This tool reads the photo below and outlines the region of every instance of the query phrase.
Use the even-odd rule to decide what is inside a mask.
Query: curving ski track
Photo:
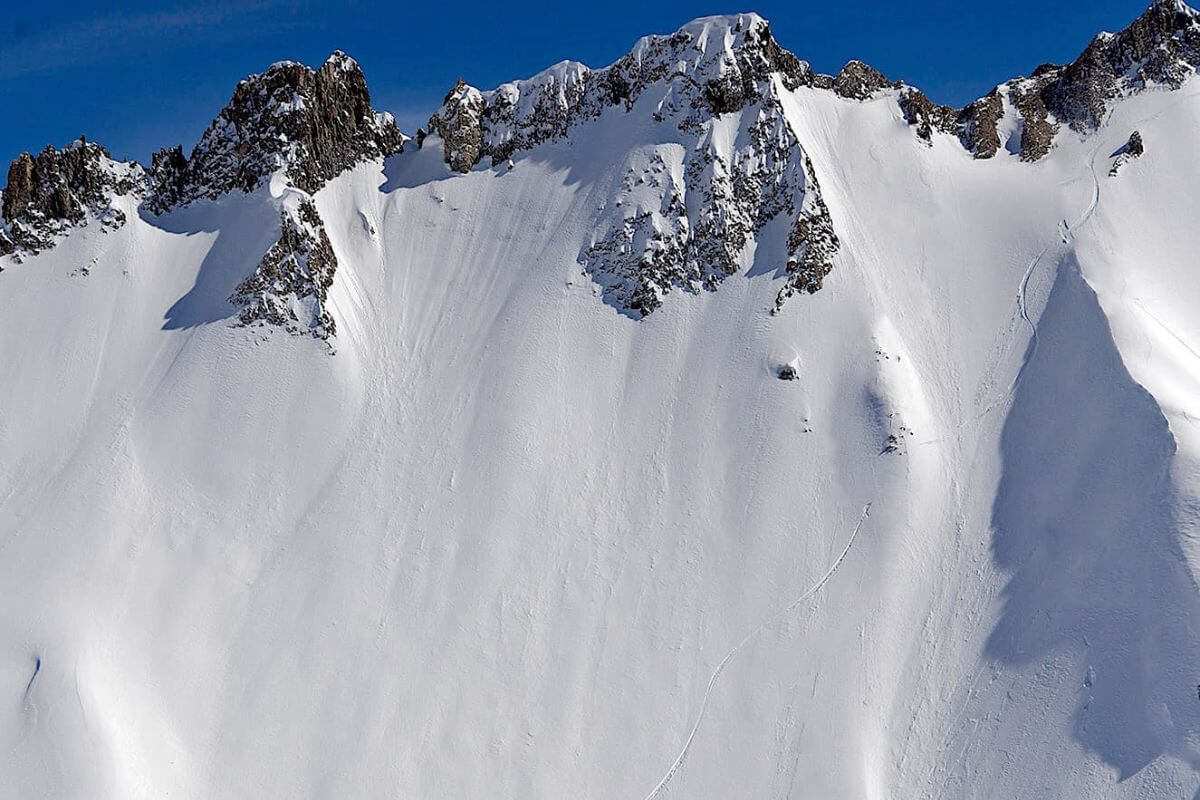
[[[644,800],[652,800],[663,790],[682,766],[702,721],[714,686],[725,668],[734,656],[768,627],[792,611],[819,591],[835,573],[848,554],[863,524],[867,518],[872,504],[868,502],[863,508],[859,518],[844,548],[824,575],[807,590],[788,605],[766,619],[730,650],[725,655],[711,675],[702,698],[696,718],[680,752],[666,773]]]
[[[1002,396],[998,397],[981,410],[972,420],[964,420],[954,427],[953,431],[959,430],[970,422],[978,422],[1014,395],[1028,367],[1036,354],[1039,342],[1037,326],[1029,314],[1027,297],[1029,284],[1038,266],[1054,246],[1049,243],[1031,260],[1017,286],[1017,303],[1019,315],[1029,328],[1031,337],[1029,349],[1013,379]],[[1087,162],[1093,187],[1089,204],[1073,224],[1064,218],[1059,224],[1059,233],[1064,247],[1074,241],[1074,231],[1090,221],[1099,204],[1101,187],[1095,164],[1105,142],[1102,138],[1088,156]],[[920,445],[936,444],[947,436],[943,435],[917,443]],[[1164,113],[1160,111],[1134,124],[1139,125]]]

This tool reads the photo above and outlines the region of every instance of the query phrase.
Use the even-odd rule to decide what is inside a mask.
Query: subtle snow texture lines
[[[310,195],[338,271],[321,271],[320,309],[337,322],[337,356],[308,339],[231,325],[230,293],[259,267],[274,281],[282,211],[308,199],[282,179],[154,216],[138,213],[136,197],[114,195],[126,225],[80,227],[0,276],[0,799],[147,800],[162,797],[489,797],[652,798],[1098,798],[1195,797],[1200,789],[1200,602],[1200,410],[1200,202],[1200,86],[1149,89],[1114,101],[1104,125],[1081,136],[1065,129],[1035,165],[1005,147],[981,161],[944,137],[918,142],[886,89],[859,101],[802,85],[778,92],[782,116],[809,158],[842,245],[822,290],[771,315],[790,231],[786,214],[757,229],[718,292],[676,292],[645,320],[620,315],[578,261],[631,167],[660,151],[675,183],[695,137],[618,105],[493,167],[454,173],[432,146],[359,163]],[[712,129],[723,153],[755,149],[739,116],[724,111]],[[1138,129],[1145,153],[1108,178],[1110,153]],[[887,438],[906,432],[941,445],[879,453]],[[660,199],[634,173],[628,205]],[[779,381],[772,367],[799,365],[795,380]]]
[[[660,794],[682,766],[704,717],[713,688],[727,665],[742,649],[768,628],[792,612],[800,605],[812,597],[825,585],[838,569],[848,554],[862,526],[870,514],[871,503],[866,503],[843,549],[821,578],[788,605],[763,621],[725,654],[709,678],[694,722],[680,752],[664,776],[644,800],[651,800]]]

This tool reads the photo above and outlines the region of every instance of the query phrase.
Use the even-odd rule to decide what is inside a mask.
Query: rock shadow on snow
[[[383,166],[384,183],[379,186],[379,190],[386,195],[401,189],[413,189],[443,181],[451,180],[462,175],[448,168],[442,157],[440,144],[435,141],[427,141],[422,148],[413,143],[402,152],[393,154],[384,159]]]
[[[236,287],[251,273],[278,236],[279,212],[258,193],[237,197],[231,195],[218,204],[203,200],[158,216],[152,215],[144,207],[138,212],[144,222],[166,232],[186,236],[205,234],[215,236],[198,269],[193,286],[164,312],[163,330],[185,329],[229,319],[237,314],[237,308],[228,300]]]
[[[1200,769],[1200,698],[1200,599],[1180,546],[1170,469],[1176,445],[1157,402],[1127,372],[1097,299],[1073,259],[1061,265],[1039,326],[1039,345],[1016,392],[1001,438],[1003,470],[992,513],[994,560],[1012,575],[1003,593],[1004,609],[986,644],[986,655],[1002,663],[1025,667],[1071,653],[1078,697],[1070,735],[1117,770],[1122,781],[1163,755],[1173,755]]]

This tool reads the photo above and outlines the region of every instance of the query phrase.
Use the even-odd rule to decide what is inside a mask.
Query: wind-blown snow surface
[[[230,326],[225,298],[271,244],[279,221],[270,189],[139,219],[108,235],[92,226],[0,276],[0,795],[15,798],[455,797],[706,798],[1192,797],[1200,784],[1200,596],[1196,593],[1200,362],[1198,84],[1174,92],[1150,91],[1119,103],[1104,129],[1082,140],[1064,132],[1045,161],[975,160],[948,137],[922,146],[887,93],[861,104],[803,88],[783,99],[844,242],[825,289],[769,317],[780,277],[747,252],[745,270],[710,293],[669,295],[660,310],[638,322],[605,305],[577,263],[606,198],[660,137],[619,108],[504,167],[451,175],[432,146],[347,172],[316,197],[341,265],[329,299],[339,329],[335,356],[315,340]],[[1138,128],[1147,152],[1108,178],[1109,156]],[[798,365],[798,381],[775,379],[785,362]]]

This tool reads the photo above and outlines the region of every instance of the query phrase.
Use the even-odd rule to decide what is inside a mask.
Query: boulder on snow
[[[1115,176],[1122,165],[1128,161],[1141,156],[1144,152],[1144,144],[1140,132],[1136,130],[1131,133],[1129,138],[1125,144],[1113,153],[1114,160],[1109,172],[1109,176]]]

